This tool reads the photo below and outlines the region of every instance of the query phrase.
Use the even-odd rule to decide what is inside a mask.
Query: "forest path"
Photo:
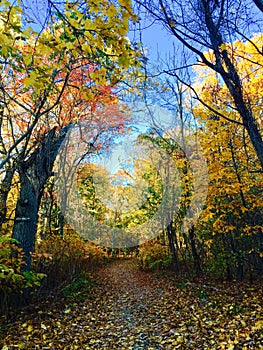
[[[261,303],[262,299],[262,290],[251,290],[237,300],[240,290],[207,289],[187,284],[176,284],[168,279],[138,270],[135,260],[116,260],[96,272],[96,281],[86,294],[81,294],[73,302],[48,304],[41,304],[29,313],[28,311],[21,314],[17,321],[10,324],[1,349],[5,350],[16,349],[47,349],[51,350],[64,349],[72,350],[77,349],[138,350],[142,349],[153,350],[165,349],[169,350],[178,349],[239,349],[236,344],[246,345],[245,349],[263,349],[263,330],[263,316]],[[259,299],[254,297],[259,294]]]
[[[167,314],[171,311],[164,309],[164,296],[168,297],[167,282],[165,286],[162,279],[156,277],[152,274],[138,270],[133,260],[125,260],[121,261],[117,261],[103,269],[99,270],[97,287],[101,290],[95,300],[95,304],[102,308],[98,312],[97,327],[102,321],[103,326],[102,342],[104,347],[108,349],[162,349],[163,332],[173,327],[172,326],[170,316],[168,320]],[[107,314],[106,323],[103,323],[104,316]]]

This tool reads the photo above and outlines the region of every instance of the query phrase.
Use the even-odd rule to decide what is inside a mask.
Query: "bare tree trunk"
[[[47,180],[52,174],[52,169],[61,144],[65,137],[68,127],[65,127],[57,137],[54,129],[50,131],[44,143],[40,147],[36,149],[28,159],[21,162],[18,167],[18,170],[20,178],[20,192],[16,207],[15,218],[12,237],[18,241],[18,245],[22,248],[25,254],[25,263],[24,270],[30,270],[31,266],[31,253],[34,249],[34,245],[38,219],[38,212],[43,191]]]
[[[174,231],[172,227],[172,221],[167,227],[167,234],[169,246],[170,251],[172,255],[172,262],[174,269],[175,274],[178,275],[179,272],[178,259],[177,253],[175,248],[174,239]]]
[[[23,249],[25,256],[25,263],[24,270],[30,270],[31,260],[31,254],[34,248],[35,236],[37,227],[38,213],[40,194],[40,188],[34,183],[36,179],[33,179],[27,172],[20,169],[19,173],[20,179],[20,189],[19,198],[16,206],[15,219],[13,229],[13,233],[12,237],[18,241],[18,245]]]
[[[196,273],[197,276],[200,277],[202,276],[202,269],[201,267],[200,258],[197,251],[195,241],[195,229],[193,225],[189,230],[189,236],[192,253],[192,254],[194,261],[194,266]]]

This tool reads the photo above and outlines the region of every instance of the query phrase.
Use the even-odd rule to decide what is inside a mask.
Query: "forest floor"
[[[162,274],[157,275],[140,271],[136,266],[134,259],[124,260],[119,259],[97,271],[94,277],[94,281],[87,292],[76,293],[75,297],[59,301],[48,300],[34,305],[18,312],[15,319],[6,320],[7,324],[2,326],[2,342],[0,349],[4,350],[13,349],[48,349],[52,350],[65,349],[106,349],[111,350],[118,349],[129,350],[146,349],[150,350],[167,349],[263,349],[263,289],[262,284],[255,285],[220,283],[209,285],[203,281],[196,283],[177,281]]]

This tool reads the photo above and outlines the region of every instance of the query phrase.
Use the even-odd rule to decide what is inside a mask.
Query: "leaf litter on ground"
[[[151,350],[172,349],[254,349],[258,350],[263,349],[263,314],[262,303],[263,289],[260,282],[253,285],[237,283],[218,283],[216,287],[203,283],[179,282],[164,275],[158,276],[152,273],[143,272],[136,268],[134,260],[117,260],[96,272],[96,281],[92,286],[82,297],[75,300],[69,299],[53,302],[49,300],[36,304],[17,313],[15,320],[6,320],[5,330],[2,334],[2,350],[20,349],[81,350],[87,349],[130,350],[146,349]]]

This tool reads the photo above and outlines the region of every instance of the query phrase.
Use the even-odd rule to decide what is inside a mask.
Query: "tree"
[[[249,3],[238,1],[221,1],[199,0],[194,2],[161,0],[153,1],[145,1],[135,0],[141,10],[145,10],[146,14],[153,18],[158,22],[178,41],[188,50],[194,54],[198,62],[197,64],[206,66],[220,76],[231,96],[231,109],[237,110],[241,120],[233,120],[233,122],[241,122],[249,136],[250,140],[257,155],[261,167],[263,170],[263,142],[262,135],[255,116],[250,100],[248,100],[245,92],[241,75],[237,68],[237,64],[240,58],[233,46],[233,39],[248,39],[251,19],[254,15],[253,10],[249,10]],[[250,41],[259,55],[262,55],[261,44],[260,46],[250,38]],[[176,76],[176,66],[167,73]],[[203,51],[205,48],[210,51],[211,55],[205,55]],[[211,107],[210,110],[217,114],[217,110]],[[257,60],[254,64],[255,69],[258,67]],[[191,60],[190,64],[193,64],[193,60]]]
[[[81,195],[87,208],[87,212],[95,218],[98,225],[100,242],[107,243],[107,236],[108,232],[103,232],[104,225],[111,228],[110,232],[115,236],[109,242],[109,246],[113,245],[115,241],[116,246],[123,241],[128,248],[130,242],[134,246],[149,239],[155,233],[147,231],[147,221],[153,217],[157,210],[162,197],[162,188],[160,176],[148,160],[139,159],[134,155],[132,170],[129,171],[125,166],[114,174],[110,174],[104,167],[93,164],[84,164],[81,168],[79,174],[79,187]],[[96,230],[86,223],[88,236],[93,238]]]
[[[44,185],[51,174],[56,155],[70,125],[81,120],[92,121],[93,112],[99,104],[117,102],[116,97],[111,92],[111,87],[120,79],[134,57],[131,45],[125,36],[128,29],[128,22],[132,15],[127,1],[116,3],[110,1],[92,2],[88,3],[70,2],[63,4],[64,10],[49,0],[49,17],[45,22],[45,27],[35,30],[26,24],[31,18],[20,6],[15,6],[7,1],[1,4],[0,36],[2,40],[1,53],[1,78],[0,99],[2,111],[1,118],[1,139],[2,155],[1,168],[18,170],[21,184],[19,200],[17,204],[13,235],[20,243],[21,247],[25,250],[27,258],[26,268],[30,268],[30,252],[33,248],[37,219],[37,214]]]
[[[207,244],[215,262],[226,266],[228,278],[235,277],[241,280],[248,271],[262,269],[261,249],[262,243],[262,196],[261,191],[262,173],[257,171],[257,157],[243,125],[226,120],[215,115],[201,103],[195,106],[194,111],[198,123],[201,127],[200,138],[208,162],[210,178],[207,205],[201,217],[199,232],[200,236]],[[233,46],[240,57],[236,67],[243,81],[243,88],[248,100],[250,101],[257,124],[261,126],[262,71],[254,68],[254,62],[261,64],[262,58],[250,41],[244,42],[236,41]],[[198,69],[199,82],[196,88],[201,99],[224,115],[226,114],[232,119],[238,120],[237,111],[229,110],[231,103],[231,95],[220,79],[207,68],[203,67]],[[262,34],[252,38],[255,43],[259,43],[262,39]]]
[[[188,72],[182,68],[177,70],[177,76],[166,74],[166,72],[170,72],[171,68],[175,61],[174,58],[178,52],[176,50],[172,60],[159,60],[152,74],[148,71],[149,77],[145,94],[146,107],[150,116],[149,121],[153,126],[147,137],[156,147],[166,151],[170,156],[173,161],[173,165],[179,173],[181,184],[180,203],[176,205],[177,211],[172,210],[174,205],[172,199],[170,208],[166,207],[167,211],[163,215],[171,218],[168,225],[163,227],[163,235],[167,238],[170,250],[173,257],[174,272],[179,273],[180,269],[179,262],[183,261],[185,267],[188,267],[190,260],[197,275],[202,275],[201,260],[199,254],[199,241],[195,231],[195,224],[205,201],[207,190],[207,171],[205,159],[198,143],[198,129],[192,109],[193,105],[193,101],[191,98],[191,91],[185,84],[188,80]],[[178,63],[184,65],[185,58],[182,58]],[[174,191],[174,199],[176,204],[176,190]],[[161,72],[156,77],[155,70]],[[160,106],[159,112],[156,106]]]

